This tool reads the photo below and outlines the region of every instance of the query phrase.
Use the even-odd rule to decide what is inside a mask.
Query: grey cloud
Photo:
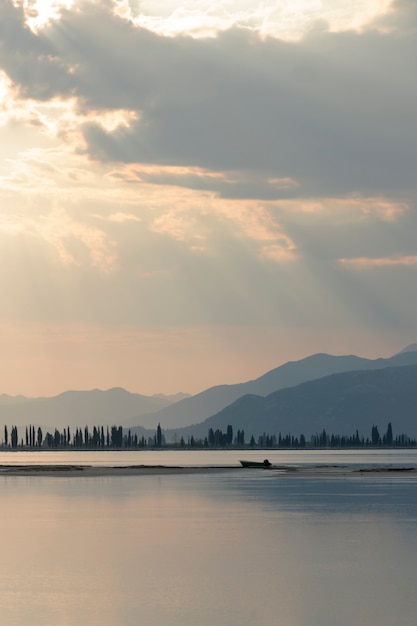
[[[266,179],[258,172],[241,174],[241,172],[207,172],[196,174],[191,171],[187,173],[175,171],[171,172],[163,171],[155,172],[138,170],[135,175],[129,177],[129,182],[138,184],[147,183],[159,186],[173,186],[196,190],[213,192],[220,197],[227,199],[246,199],[279,200],[292,198],[299,194],[296,183],[290,180],[275,181]],[[115,179],[126,180],[122,172],[113,175]],[[92,133],[96,132],[94,126]]]
[[[380,26],[388,27],[389,29],[396,30],[403,33],[405,32],[412,33],[417,31],[417,5],[415,0],[393,0],[391,7],[391,11],[386,15],[376,20],[375,25]]]
[[[413,256],[417,254],[417,243],[413,233],[417,232],[417,216],[415,211],[411,210],[408,215],[403,215],[401,220],[383,221],[377,215],[365,217],[358,214],[354,220],[351,214],[350,219],[338,219],[338,212],[341,208],[336,206],[332,215],[307,215],[281,212],[278,218],[285,231],[295,243],[297,249],[302,250],[306,263],[313,264],[317,262],[336,263],[339,259],[372,258],[393,258],[399,256]]]
[[[58,58],[55,49],[48,40],[38,37],[24,25],[24,17],[22,8],[13,6],[11,0],[3,0],[0,4],[0,69],[4,70],[19,88],[22,95],[28,97],[43,100],[47,100],[55,96],[70,95],[75,85],[65,60]]]
[[[214,170],[261,172],[264,179],[272,177],[292,177],[300,183],[298,188],[275,197],[361,193],[405,194],[414,187],[417,138],[416,110],[417,86],[415,78],[416,39],[398,34],[382,34],[373,29],[364,33],[330,33],[316,29],[297,44],[259,38],[249,31],[235,29],[221,34],[216,39],[194,40],[187,37],[165,38],[135,27],[111,14],[108,5],[84,2],[80,11],[67,11],[38,37],[21,27],[21,14],[8,3],[2,6],[3,15],[13,26],[19,47],[6,69],[28,95],[43,97],[57,93],[77,95],[82,110],[133,109],[139,111],[140,119],[130,127],[107,132],[98,125],[85,125],[84,132],[91,158],[106,161],[157,163],[167,165],[192,165]],[[271,189],[223,186],[217,190],[227,196],[274,197]],[[407,10],[412,12],[412,5],[403,0],[395,4],[391,19],[393,24]],[[0,35],[6,48],[9,37],[4,26]],[[19,60],[19,49],[27,50],[24,62]],[[45,62],[46,55],[55,55],[56,60]],[[72,75],[65,70],[69,66],[76,68]]]
[[[294,177],[300,182],[299,194],[328,195],[356,192],[371,194],[384,192],[399,193],[414,187],[417,131],[415,120],[417,93],[414,77],[415,41],[412,55],[409,41],[372,32],[365,35],[316,33],[299,44],[286,44],[272,40],[260,41],[245,33],[229,32],[210,42],[189,40],[164,42],[158,50],[159,55],[166,53],[165,62],[155,62],[153,52],[157,39],[149,48],[144,83],[142,70],[143,62],[133,62],[125,70],[125,76],[114,85],[110,80],[112,106],[126,107],[137,106],[142,118],[130,128],[108,133],[98,126],[86,126],[85,133],[91,156],[100,160],[157,163],[168,165],[197,165],[210,169],[263,171],[266,176]],[[85,92],[86,101],[96,107],[99,90],[92,93]],[[149,69],[156,65],[155,75],[149,78]],[[114,94],[123,79],[125,88]],[[131,82],[126,94],[127,72]],[[142,32],[135,37],[140,41]]]

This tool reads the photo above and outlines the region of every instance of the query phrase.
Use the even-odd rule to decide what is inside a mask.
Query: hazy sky
[[[198,392],[214,384],[244,382],[286,362],[317,352],[385,357],[417,340],[417,2],[413,0],[188,0],[0,0],[0,394],[53,395],[67,389],[121,386],[140,393]]]

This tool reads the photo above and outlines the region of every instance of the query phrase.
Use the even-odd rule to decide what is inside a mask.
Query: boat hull
[[[272,466],[266,458],[264,461],[260,462],[261,461],[256,461],[240,460],[242,467],[249,468],[268,468]]]

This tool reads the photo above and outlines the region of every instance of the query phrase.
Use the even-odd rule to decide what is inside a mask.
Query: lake
[[[174,465],[185,464],[203,466],[230,465],[230,470],[180,475],[106,476],[0,476],[2,554],[0,561],[1,607],[2,623],[12,626],[134,626],[213,626],[253,626],[409,626],[415,623],[417,564],[417,475],[398,472],[383,474],[281,474],[271,471],[238,469],[237,462],[242,453],[221,453],[170,453],[163,451],[135,458],[134,463]],[[299,466],[313,464],[372,465],[376,463],[404,466],[417,464],[416,451],[378,451],[377,455],[346,451],[258,452],[254,456]],[[1,453],[0,463],[22,464],[22,455],[35,454],[35,462],[25,457],[28,463],[65,463],[105,464],[100,455],[105,454],[108,465],[131,464],[131,453],[75,453]]]
[[[22,452],[18,450],[0,451],[0,465],[44,465],[48,464],[59,465],[74,464],[98,466],[122,466],[139,464],[152,465],[205,467],[203,466],[239,466],[239,459],[262,460],[267,457],[272,463],[292,465],[299,467],[323,464],[338,464],[351,466],[360,465],[367,466],[383,464],[388,465],[413,465],[417,467],[417,449],[384,449],[333,450],[308,449],[300,450],[225,450],[141,450],[137,451],[83,450],[60,451],[48,450]]]

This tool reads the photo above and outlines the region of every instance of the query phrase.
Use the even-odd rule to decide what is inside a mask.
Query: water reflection
[[[417,572],[415,478],[349,477],[279,477],[270,473],[233,472],[206,475],[79,478],[1,477],[0,490],[3,511],[0,526],[3,543],[0,571],[2,622],[12,626],[72,626],[77,623],[95,626],[157,626],[212,626],[213,622],[224,625],[333,626],[374,626],[411,625],[416,619],[415,581]]]

